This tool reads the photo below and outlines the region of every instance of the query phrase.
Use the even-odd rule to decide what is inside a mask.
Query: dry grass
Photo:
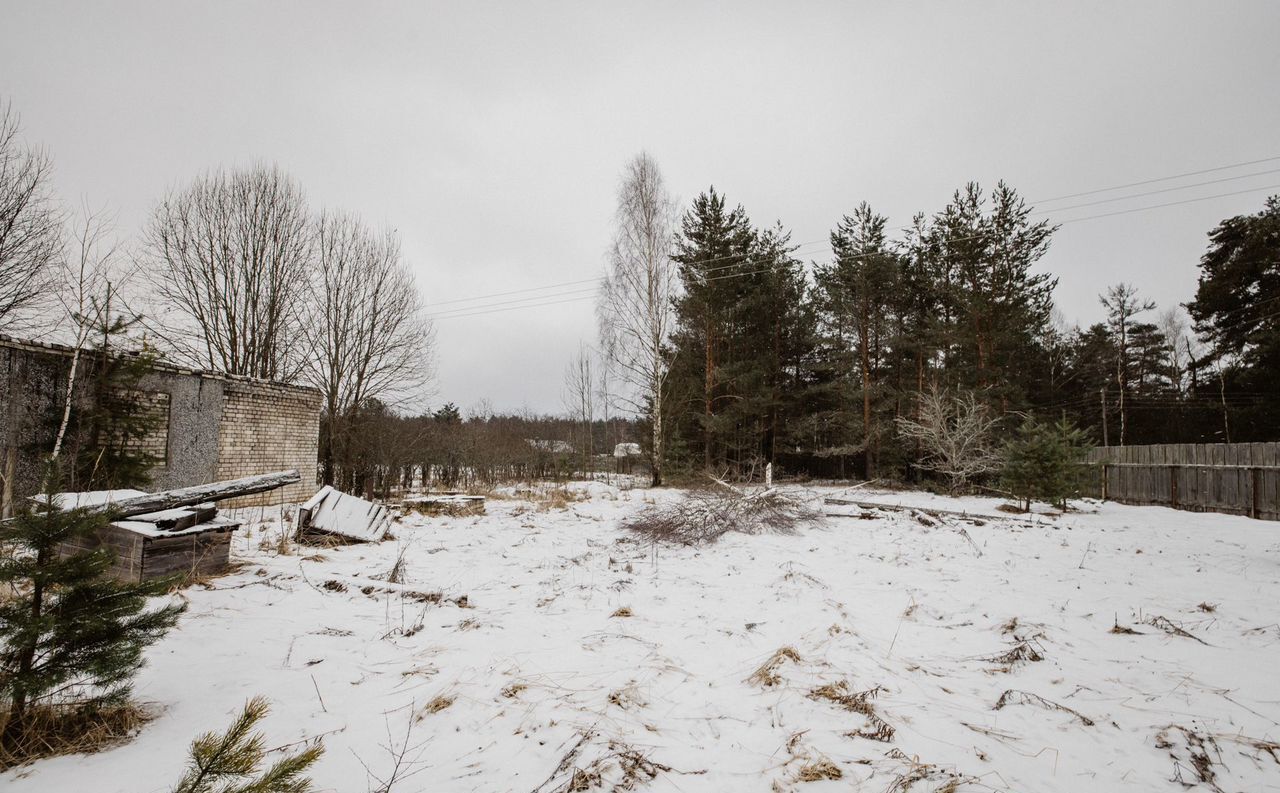
[[[642,707],[646,704],[637,687],[633,682],[626,686],[610,693],[607,699],[609,703],[624,710],[636,707]]]
[[[846,737],[858,737],[883,742],[890,742],[895,734],[895,729],[878,714],[871,703],[883,690],[878,686],[862,691],[852,691],[846,681],[839,681],[814,688],[808,694],[810,699],[828,701],[852,712],[858,713],[866,718],[867,724],[866,728],[845,732]]]
[[[1118,622],[1118,615],[1113,620],[1113,627],[1108,632],[1112,634],[1121,635],[1142,635],[1142,632],[1136,630],[1128,626],[1120,626]]]
[[[156,714],[136,704],[126,703],[122,705],[92,706],[44,706],[30,709],[24,718],[24,727],[21,735],[10,749],[0,748],[0,772],[38,759],[73,754],[90,754],[107,749],[129,740]],[[8,712],[0,712],[0,725],[7,722]]]
[[[777,671],[785,661],[789,660],[795,663],[799,663],[801,658],[796,650],[790,646],[784,646],[775,651],[770,657],[747,678],[747,682],[765,688],[770,688],[777,685],[781,682],[781,677]]]
[[[419,722],[428,715],[435,714],[448,708],[454,704],[456,697],[451,694],[445,693],[436,696],[427,702],[419,712],[418,717]]]
[[[1208,646],[1208,643],[1196,636],[1188,632],[1165,617],[1157,615],[1149,618],[1145,621],[1146,624],[1156,627],[1168,634],[1191,639]]]
[[[1044,656],[1036,647],[1031,640],[1019,639],[1008,651],[984,658],[983,660],[1000,665],[1004,672],[1011,671],[1017,664],[1027,662],[1038,662],[1043,660]]]
[[[822,515],[801,499],[774,489],[746,491],[722,485],[711,489],[693,491],[677,502],[647,508],[624,522],[623,526],[650,541],[684,545],[711,544],[730,531],[751,535],[765,533],[791,534],[800,524],[821,519]]]
[[[1038,695],[1028,692],[1016,690],[1006,690],[1000,697],[992,709],[998,710],[1003,709],[1006,705],[1017,704],[1034,705],[1045,709],[1058,711],[1066,713],[1078,720],[1085,726],[1094,726],[1095,722],[1091,719],[1068,707],[1048,700]]]
[[[508,699],[513,699],[517,697],[528,688],[527,684],[516,682],[508,685],[501,690],[501,696]]]
[[[626,618],[633,617],[634,615],[630,607],[623,606],[617,609],[609,616],[612,618]]]
[[[797,780],[801,782],[813,782],[825,780],[840,780],[843,776],[842,770],[826,757],[803,764],[797,773]]]

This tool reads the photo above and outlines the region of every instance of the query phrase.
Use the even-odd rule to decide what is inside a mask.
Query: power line
[[[1049,209],[1039,210],[1031,214],[1043,214],[1060,212],[1154,195],[1244,179],[1265,175],[1280,173],[1280,168],[1277,168],[1224,178],[1133,194]]]
[[[1037,200],[1028,203],[1040,204],[1097,194],[1162,182],[1193,176],[1229,170],[1236,168],[1272,162],[1280,160],[1280,155],[1266,158],[1205,169],[1113,186]]]

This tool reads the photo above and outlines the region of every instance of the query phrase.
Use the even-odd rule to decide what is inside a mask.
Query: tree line
[[[837,221],[830,233],[831,260],[804,263],[783,224],[760,225],[713,186],[697,196],[683,212],[676,211],[654,159],[642,153],[627,165],[619,188],[613,245],[598,302],[603,358],[624,385],[625,400],[647,426],[643,439],[658,483],[664,471],[710,471],[751,478],[770,464],[800,474],[868,477],[918,475],[927,452],[910,422],[919,423],[931,394],[941,393],[957,407],[974,400],[997,418],[992,431],[1009,440],[1028,417],[1050,423],[1064,420],[1097,444],[1276,440],[1280,419],[1269,407],[1280,394],[1280,198],[1269,198],[1258,214],[1228,218],[1210,231],[1197,291],[1187,303],[1161,311],[1127,282],[1099,288],[1105,320],[1086,327],[1065,325],[1053,301],[1057,279],[1038,266],[1059,229],[1003,181],[988,190],[976,183],[964,184],[938,211],[917,213],[900,229],[865,201]]]

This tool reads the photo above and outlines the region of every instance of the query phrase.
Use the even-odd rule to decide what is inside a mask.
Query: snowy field
[[[940,791],[1280,790],[1280,531],[1280,524],[1163,509],[1087,504],[1068,516],[935,521],[906,511],[827,519],[790,536],[727,536],[712,548],[654,548],[629,538],[618,521],[652,501],[679,497],[672,491],[619,490],[598,483],[566,505],[494,498],[481,518],[409,518],[381,545],[278,552],[274,524],[237,535],[239,572],[184,591],[191,607],[177,630],[150,651],[136,694],[161,713],[133,742],[92,756],[50,759],[0,777],[8,793],[161,793],[180,776],[191,737],[226,725],[246,699],[261,693],[274,703],[264,727],[271,747],[322,737],[327,751],[313,773],[319,791],[374,791],[399,766],[394,791]],[[998,515],[997,501],[862,491],[855,498]],[[816,504],[839,488],[809,490]],[[385,581],[400,559],[400,584]]]

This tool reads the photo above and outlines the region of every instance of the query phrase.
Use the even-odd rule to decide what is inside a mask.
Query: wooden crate
[[[228,568],[231,536],[241,524],[223,519],[216,519],[178,532],[168,532],[129,526],[130,521],[118,521],[102,528],[93,536],[80,541],[63,544],[63,553],[106,548],[114,554],[114,560],[106,574],[120,581],[138,582],[171,576],[187,576],[198,577],[220,573]]]

